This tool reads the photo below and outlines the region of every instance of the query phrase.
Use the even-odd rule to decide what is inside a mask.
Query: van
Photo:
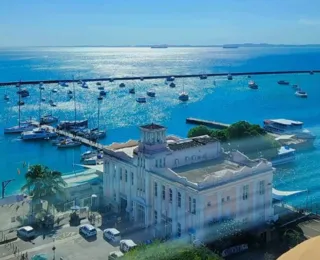
[[[114,260],[118,258],[122,257],[125,255],[120,251],[114,251],[110,253],[108,257],[108,260]]]
[[[129,240],[121,240],[120,243],[120,250],[125,253],[131,250],[137,246],[133,241],[128,239]]]
[[[103,234],[104,238],[110,241],[115,242],[119,242],[121,239],[121,235],[119,231],[117,229],[113,228],[108,228],[103,231]]]

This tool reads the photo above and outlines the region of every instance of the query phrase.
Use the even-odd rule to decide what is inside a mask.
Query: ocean
[[[269,75],[252,77],[260,87],[256,92],[247,88],[248,78],[244,76],[234,77],[233,81],[227,81],[225,77],[216,77],[213,85],[214,79],[201,80],[197,78],[176,80],[176,88],[171,88],[162,80],[128,81],[125,88],[118,88],[119,82],[103,83],[108,93],[101,106],[100,126],[107,128],[108,136],[100,142],[107,144],[139,138],[138,125],[154,122],[167,126],[169,134],[185,137],[191,126],[185,123],[186,117],[195,117],[229,123],[244,120],[261,125],[265,118],[284,118],[303,121],[308,129],[320,137],[320,75],[311,75]],[[279,70],[320,70],[320,48],[291,48],[287,47],[226,49],[220,48],[174,48],[162,49],[140,48],[69,47],[68,47],[47,48],[12,48],[0,49],[0,81],[36,80],[102,77],[159,75],[226,72],[274,71]],[[7,187],[7,194],[16,193],[23,182],[26,165],[40,163],[65,174],[81,170],[78,166],[80,155],[86,148],[59,150],[48,142],[23,142],[15,135],[3,135],[3,128],[17,123],[17,96],[15,87],[0,88],[1,95],[9,94],[10,102],[0,101],[0,149],[1,153],[0,162],[1,181],[9,179],[16,179]],[[319,138],[315,142],[315,149],[298,153],[296,162],[287,166],[278,168],[274,176],[274,187],[280,190],[309,190],[308,200],[320,204],[320,143]],[[91,127],[97,126],[98,100],[99,91],[94,83],[89,83],[89,89],[83,89],[76,84],[78,119],[89,118]],[[46,103],[42,103],[42,114],[51,113],[63,120],[73,120],[74,106],[72,101],[68,101],[67,94],[69,88],[47,85],[42,95],[49,100],[51,90],[56,87],[59,92],[50,96],[59,105],[53,109]],[[39,91],[38,86],[27,86],[31,96],[25,99],[26,104],[22,108],[22,119],[38,118]],[[137,104],[134,96],[128,94],[128,87],[135,87],[136,92],[135,96],[144,95],[148,89],[155,89],[157,98],[149,98],[145,104]],[[279,86],[277,80],[287,80],[294,84],[299,84],[308,94],[308,99],[299,99],[294,94],[294,90],[289,86]],[[181,103],[178,99],[178,94],[184,87],[191,99],[186,103]],[[302,204],[306,200],[305,196],[294,200]]]

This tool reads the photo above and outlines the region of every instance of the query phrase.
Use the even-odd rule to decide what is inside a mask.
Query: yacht
[[[17,91],[17,94],[21,95],[21,97],[25,97],[29,96],[29,91],[28,90],[24,88],[25,89],[19,89],[21,90]]]
[[[70,130],[71,128],[78,127],[88,127],[88,120],[79,120],[75,121],[62,121],[58,124],[57,128],[60,130]]]
[[[146,98],[144,97],[138,97],[137,99],[136,97],[136,101],[139,103],[146,103]]]
[[[203,74],[205,75],[200,75],[200,77],[198,77],[202,80],[207,79],[207,75]]]
[[[125,83],[120,83],[119,86],[121,88],[125,87]]]
[[[4,100],[7,101],[11,100],[10,99],[8,94],[5,94],[4,96]]]
[[[81,160],[83,160],[91,158],[98,155],[98,152],[95,150],[89,150],[81,154]]]
[[[169,87],[174,88],[176,87],[176,84],[172,82],[169,84]]]
[[[308,96],[307,92],[301,90],[297,90],[295,93],[296,96],[302,98],[307,98]]]
[[[171,76],[170,76],[166,78],[166,81],[170,81],[168,82],[173,81],[175,80],[175,77]]]
[[[97,101],[102,101],[103,99],[103,98],[100,94],[97,99],[99,100]]]
[[[268,119],[263,121],[265,131],[277,134],[284,135],[294,135],[298,138],[305,139],[315,139],[315,135],[314,135],[308,130],[303,128],[303,122],[290,120],[286,119]]]
[[[288,85],[291,84],[287,81],[283,80],[279,80],[277,83],[280,85]]]
[[[40,120],[40,124],[51,124],[56,122],[60,119],[58,117],[54,116],[53,117],[50,113],[50,115],[46,115],[42,116]]]
[[[57,93],[59,91],[56,89],[52,89],[52,93]]]
[[[83,164],[86,165],[93,165],[102,164],[103,162],[103,154],[99,154],[96,156],[94,156],[83,160]]]
[[[21,122],[19,125],[11,127],[4,128],[4,133],[7,134],[14,134],[21,133],[25,131],[30,131],[37,127],[38,126],[35,122],[31,121],[27,121],[25,122]]]
[[[106,96],[106,91],[102,90],[100,92],[100,96]]]
[[[49,100],[49,102],[50,106],[55,107],[58,105],[52,100]]]
[[[183,92],[179,94],[179,100],[184,101],[188,101],[189,100],[189,96],[187,92]]]
[[[70,148],[77,147],[81,146],[81,142],[75,140],[69,139],[65,139],[67,140],[62,141],[59,143],[57,145],[58,148]]]
[[[258,89],[258,85],[252,80],[251,81],[250,80],[248,84],[249,88],[254,89]]]
[[[135,94],[135,88],[130,88],[129,91],[130,94]]]
[[[91,130],[88,137],[90,138],[87,138],[93,140],[102,139],[106,137],[106,131],[104,130],[92,129],[94,130]]]
[[[101,82],[96,82],[97,87],[98,86],[101,86]]]
[[[148,90],[147,93],[148,96],[151,97],[155,97],[156,94],[155,91],[151,90]]]
[[[52,145],[56,146],[57,145],[62,142],[66,140],[67,138],[63,136],[57,136],[57,138],[56,138],[51,141]]]
[[[21,133],[21,139],[24,140],[30,140],[43,139],[47,139],[58,136],[56,135],[58,134],[54,132],[49,130],[48,128],[40,127],[41,128],[36,128],[30,131],[25,131]]]
[[[68,87],[68,84],[65,82],[60,82],[59,85],[63,87]]]
[[[102,85],[98,86],[98,90],[104,90],[104,86],[100,86]]]
[[[87,83],[86,82],[82,82],[84,83],[80,86],[83,88],[88,89],[89,87]]]
[[[292,148],[285,146],[281,146],[279,150],[277,156],[271,159],[272,165],[273,166],[277,166],[283,164],[290,163],[295,161],[295,152],[296,150]]]
[[[227,77],[228,80],[232,80],[233,78],[232,74],[230,72]]]

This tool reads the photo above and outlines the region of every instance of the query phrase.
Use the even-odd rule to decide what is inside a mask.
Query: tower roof
[[[140,128],[150,130],[151,130],[165,129],[165,127],[157,124],[152,123],[150,124],[145,125],[141,126],[140,127]]]

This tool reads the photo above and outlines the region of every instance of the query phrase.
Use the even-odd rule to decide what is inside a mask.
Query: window
[[[154,224],[157,224],[158,222],[158,214],[156,210],[154,212]]]
[[[170,187],[169,192],[169,202],[172,203],[172,190]]]
[[[161,169],[162,165],[162,159],[159,159],[159,166]]]
[[[158,186],[156,182],[154,184],[154,196],[157,197],[157,186]]]
[[[196,214],[196,199],[193,199],[193,209],[192,213],[195,214]]]
[[[265,193],[265,181],[263,180],[259,182],[259,194],[262,195]]]
[[[164,201],[165,199],[165,187],[163,184],[162,189],[162,197]]]
[[[224,203],[225,201],[225,199],[223,197],[221,200],[221,203]]]
[[[133,186],[134,184],[134,174],[135,173],[131,172],[131,180]]]
[[[144,178],[143,183],[143,190],[145,193],[146,184],[146,180]]]
[[[155,167],[158,167],[158,160],[156,158],[155,163]]]
[[[179,160],[177,159],[175,159],[175,166],[179,165]]]
[[[129,181],[128,180],[127,170],[126,172],[125,170],[125,182]]]
[[[243,186],[242,198],[243,200],[247,200],[248,198],[249,185],[244,185],[246,186]]]
[[[122,168],[118,169],[120,170],[120,180],[122,180]]]
[[[189,197],[188,210],[190,213],[191,211],[191,197]]]
[[[207,203],[207,207],[210,207],[211,206],[211,202],[210,201]]]
[[[180,237],[181,237],[181,224],[179,223],[177,223],[177,236]]]
[[[178,192],[178,207],[181,208],[181,194],[182,193]]]
[[[114,191],[114,201],[116,201],[116,193]]]
[[[185,158],[185,161],[188,161],[189,159],[189,157],[187,155]]]
[[[227,196],[227,201],[231,200],[230,199],[230,196]]]
[[[163,161],[163,165],[165,168],[166,164],[166,158],[164,158]]]

